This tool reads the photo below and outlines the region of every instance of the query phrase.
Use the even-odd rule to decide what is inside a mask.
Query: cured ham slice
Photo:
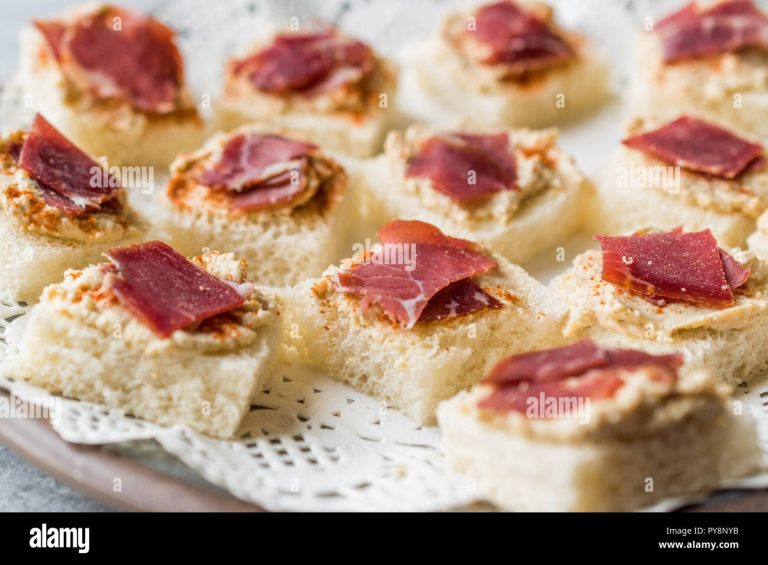
[[[482,247],[477,243],[467,240],[451,237],[446,235],[436,227],[426,222],[395,219],[386,224],[376,233],[382,243],[401,244],[407,243],[440,246],[449,246],[466,249],[482,255]]]
[[[73,22],[45,21],[34,22],[49,44],[52,53],[68,76],[79,83],[85,80],[90,91],[99,98],[122,98],[140,110],[153,113],[169,113],[176,109],[183,80],[183,61],[175,43],[173,31],[155,20],[135,12],[105,5]]]
[[[677,377],[677,371],[682,365],[683,359],[681,354],[654,355],[634,350],[601,348],[590,340],[583,340],[568,346],[513,356],[502,361],[496,365],[484,382],[495,387],[490,395],[479,403],[479,407],[502,411],[527,412],[530,397],[538,400],[540,395],[557,398],[567,397],[601,399],[612,397],[624,384],[620,371],[645,367],[653,367],[661,370],[653,376],[672,383]]]
[[[307,188],[306,175],[308,164],[308,156],[316,149],[315,145],[294,140],[279,135],[251,133],[237,135],[226,143],[218,160],[210,166],[196,174],[196,179],[204,185],[230,192],[231,201],[234,208],[249,210],[265,209],[292,201],[301,195]]]
[[[616,392],[624,385],[623,379],[613,372],[605,371],[559,381],[527,383],[519,387],[502,387],[495,390],[487,397],[478,402],[479,407],[497,411],[508,412],[513,411],[527,413],[529,409],[530,398],[538,401],[541,395],[552,398],[588,398],[592,400],[599,400],[613,397]]]
[[[722,260],[727,283],[732,290],[740,287],[744,285],[748,279],[750,274],[750,270],[745,268],[728,253],[720,248],[720,255]]]
[[[407,329],[412,328],[420,318],[430,302],[439,292],[455,283],[486,273],[497,267],[497,263],[485,255],[474,243],[446,236],[435,227],[424,222],[396,220],[383,227],[379,234],[382,244],[409,246],[413,251],[407,253],[413,260],[387,263],[382,259],[393,254],[383,255],[384,251],[376,253],[366,261],[340,273],[334,283],[338,291],[362,297],[361,307],[364,311],[376,305],[392,321]],[[437,315],[445,312],[445,307],[455,300],[467,306],[475,307],[478,299],[457,298],[457,291],[466,292],[466,285],[459,285],[450,294],[441,296],[438,303],[430,312],[430,318],[443,319]],[[405,252],[399,255],[405,257]]]
[[[765,150],[762,145],[739,138],[727,130],[700,120],[686,116],[682,116],[674,121],[658,129],[626,138],[621,142],[627,146],[648,153],[672,165],[677,165],[689,170],[710,176],[728,179],[732,179],[753,168],[754,161],[763,159]]]
[[[234,192],[229,195],[232,208],[245,211],[252,211],[265,210],[290,203],[298,199],[304,192],[306,188],[306,178],[301,171],[305,168],[302,164],[301,169],[296,169],[298,175],[297,180],[293,179],[291,170],[266,180],[251,190],[243,192]]]
[[[167,337],[175,331],[187,328],[210,317],[229,311],[243,304],[244,298],[235,288],[193,264],[166,244],[158,241],[107,250],[106,254],[116,269],[109,283],[120,303],[161,338]]]
[[[467,29],[468,36],[484,47],[485,55],[481,62],[491,65],[504,65],[510,74],[518,74],[528,71],[545,69],[560,65],[574,57],[574,51],[567,41],[556,33],[547,23],[530,12],[523,9],[512,1],[502,1],[482,6],[475,14],[476,29]]]
[[[38,184],[46,202],[68,213],[98,210],[105,203],[114,197],[118,190],[118,182],[106,175],[95,175],[95,171],[101,171],[102,167],[68,140],[38,113],[35,118],[22,146],[18,163],[19,167],[27,172]],[[109,178],[109,182],[99,183],[92,183],[93,178]]]
[[[664,63],[669,63],[706,58],[725,53],[738,51],[751,48],[768,49],[768,19],[751,0],[731,0],[718,3],[704,10],[694,2],[659,22],[657,29],[662,43]]]
[[[69,199],[59,194],[45,185],[38,181],[35,181],[42,197],[46,204],[55,208],[66,214],[76,216],[80,216],[90,211],[95,211],[95,209],[85,209],[79,206]]]
[[[54,21],[35,21],[34,24],[43,35],[56,60],[61,60],[62,55],[62,51],[61,51],[65,35],[67,30],[67,26],[61,23]]]
[[[571,345],[564,347],[515,355],[500,362],[494,367],[485,380],[487,384],[506,385],[530,381],[541,382],[561,379],[581,374],[588,370],[606,365],[608,361],[607,353],[590,340],[582,340]]]
[[[673,369],[677,369],[681,367],[683,363],[683,356],[677,353],[656,355],[647,353],[643,351],[628,349],[606,349],[609,360],[608,367],[615,368],[633,368],[650,365],[656,365]]]
[[[345,84],[358,82],[370,73],[374,67],[374,54],[368,46],[361,42],[342,35],[333,30],[326,30],[314,33],[288,34],[277,35],[270,46],[250,57],[235,64],[234,73],[245,75],[252,85],[259,90],[276,94],[300,93],[306,95],[319,95],[333,90]]]
[[[633,292],[658,301],[683,301],[706,307],[723,308],[735,305],[734,290],[746,283],[750,272],[717,246],[717,242],[709,230],[699,232],[685,233],[678,229],[669,232],[617,237],[597,236],[602,248],[603,256],[602,279]]]
[[[486,308],[499,308],[503,305],[495,298],[487,293],[475,282],[471,279],[467,278],[451,284],[434,295],[429,301],[419,317],[419,322],[425,322],[443,320],[468,315],[482,310]]]
[[[503,190],[513,190],[517,188],[516,157],[506,134],[483,135],[457,134],[434,135],[425,142],[418,153],[409,160],[406,171],[406,178],[428,178],[434,189],[460,203],[471,202]]]
[[[298,165],[308,154],[316,149],[315,145],[290,139],[279,135],[250,132],[233,137],[226,144],[218,161],[197,175],[197,180],[208,186],[240,192],[282,174]]]

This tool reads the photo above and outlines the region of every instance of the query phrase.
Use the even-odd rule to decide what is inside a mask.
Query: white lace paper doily
[[[328,378],[293,367],[283,367],[261,392],[246,419],[244,437],[237,441],[216,441],[181,427],[161,427],[91,403],[60,399],[56,403],[51,425],[64,440],[77,443],[129,445],[137,440],[153,440],[208,481],[269,510],[441,510],[463,508],[482,499],[473,481],[453,474],[443,469],[437,428],[419,426],[380,403]],[[248,42],[254,27],[269,21],[285,25],[295,16],[306,22],[318,17],[335,22],[374,44],[379,50],[396,59],[407,54],[407,48],[431,30],[444,10],[473,2],[454,0],[425,0],[417,3],[407,0],[254,1],[248,0],[214,3],[203,0],[178,0],[159,3],[155,14],[178,29],[192,88],[199,94],[216,95],[224,59]],[[553,0],[563,22],[588,32],[613,62],[619,89],[627,81],[627,35],[638,20],[680,4],[674,0],[583,0]],[[590,174],[604,158],[604,147],[614,139],[615,114],[603,112],[597,119],[563,132],[563,144]],[[2,376],[2,365],[23,331],[25,306],[0,302],[0,386],[31,402],[48,402],[51,397],[47,392]],[[768,383],[737,391],[745,405],[759,420],[762,450],[768,462]],[[2,126],[20,127],[30,120],[31,112],[20,103],[21,97],[10,84],[3,94]],[[768,472],[721,486],[735,488],[756,488],[768,486]],[[655,505],[654,510],[668,510],[694,501],[680,498]],[[414,116],[430,119],[415,100],[406,100]]]

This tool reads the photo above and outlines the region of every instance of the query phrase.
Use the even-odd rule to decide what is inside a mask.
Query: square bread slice
[[[282,87],[276,90],[256,86],[243,69],[252,69],[251,63],[257,56],[274,48],[275,41],[293,37],[310,37],[316,34],[325,36],[331,41],[353,42],[363,50],[368,51],[368,46],[331,28],[317,31],[288,31],[266,26],[257,33],[256,41],[245,52],[229,61],[226,67],[222,92],[214,105],[214,126],[225,131],[247,123],[267,123],[294,131],[308,140],[321,144],[329,149],[358,157],[368,157],[378,152],[385,134],[398,117],[394,102],[397,89],[397,71],[393,63],[371,51],[371,70],[354,79],[354,68],[336,68],[326,80],[327,85],[320,88],[303,88],[296,91]],[[281,66],[292,74],[284,80],[289,81],[301,71],[301,62],[290,66]],[[291,51],[292,58],[300,57],[301,51]],[[344,80],[345,73],[353,75],[352,81]]]
[[[768,115],[768,75],[764,72],[768,61],[768,51],[757,49],[747,49],[694,60],[681,61],[669,64],[664,62],[662,56],[662,46],[657,34],[653,30],[641,32],[635,50],[637,60],[634,66],[633,81],[629,96],[628,106],[635,115],[642,115],[654,120],[668,120],[683,114],[695,115],[738,131],[748,132],[757,137],[768,137],[768,121],[755,117]]]
[[[201,143],[204,133],[203,123],[181,75],[177,100],[172,110],[159,112],[144,110],[114,92],[108,96],[96,96],[88,86],[90,80],[79,67],[71,72],[65,71],[40,28],[34,24],[21,29],[20,38],[19,82],[26,98],[36,111],[43,114],[70,139],[90,154],[106,158],[111,166],[131,165],[153,167],[166,167],[180,151],[192,150]],[[42,24],[70,26],[96,16],[103,10],[113,10],[116,18],[125,20],[121,25],[129,25],[127,18],[139,17],[135,13],[97,3],[88,3]],[[91,47],[92,52],[98,51],[98,47]]]
[[[471,134],[507,134],[516,165],[515,188],[502,190],[476,201],[462,202],[436,190],[428,177],[406,177],[409,160],[419,153],[421,147],[438,133],[420,125],[413,125],[404,132],[393,131],[387,137],[383,154],[364,163],[361,170],[365,189],[362,209],[367,211],[370,225],[380,225],[392,218],[418,219],[432,224],[453,235],[482,243],[512,262],[523,262],[544,251],[552,251],[580,227],[583,211],[590,200],[592,185],[580,172],[570,157],[557,146],[557,129],[536,130],[522,129],[507,130],[471,129]],[[456,184],[466,183],[473,172],[479,177],[479,171],[456,171]]]
[[[107,263],[67,272],[62,282],[49,286],[30,314],[18,351],[9,364],[8,375],[67,397],[101,404],[165,426],[185,425],[201,433],[219,438],[232,438],[249,407],[251,396],[271,373],[279,336],[279,300],[261,288],[255,288],[244,303],[236,309],[208,319],[191,329],[177,330],[166,338],[160,338],[118,301],[109,285]],[[247,264],[228,253],[210,252],[190,260],[209,273],[240,288],[251,287],[247,280]]]
[[[28,132],[19,130],[10,133],[0,140],[0,300],[32,302],[37,300],[44,287],[60,280],[65,270],[72,268],[80,268],[99,261],[102,253],[109,247],[130,243],[144,237],[146,230],[145,221],[128,205],[125,190],[121,189],[115,197],[116,208],[83,215],[68,215],[46,201],[40,187],[28,172],[18,167],[17,150],[23,144]]]
[[[207,248],[229,249],[248,261],[253,277],[263,284],[275,286],[292,285],[313,276],[318,276],[330,265],[349,253],[352,235],[357,225],[357,196],[344,167],[318,147],[311,149],[306,176],[313,192],[309,198],[257,209],[235,209],[221,191],[211,188],[198,180],[198,175],[216,165],[225,149],[242,136],[275,136],[301,144],[306,140],[287,130],[261,125],[248,125],[226,134],[216,134],[200,149],[192,153],[180,155],[171,166],[171,178],[166,189],[160,196],[158,227],[176,248],[189,256]],[[240,150],[248,151],[244,145]]]
[[[531,395],[522,411],[496,409],[482,404],[494,394],[494,386],[483,383],[439,405],[438,417],[447,465],[474,482],[478,491],[501,509],[519,511],[625,511],[644,508],[670,497],[701,495],[716,489],[723,480],[743,477],[759,470],[761,457],[754,422],[751,415],[733,409],[725,391],[705,373],[695,372],[670,384],[654,366],[614,370],[605,379],[622,378],[623,384],[609,399],[582,393],[571,396]],[[593,369],[584,379],[602,377]]]
[[[750,251],[734,249],[728,253],[741,265],[750,271],[746,285],[734,292],[735,305],[720,309],[683,302],[671,302],[662,307],[602,279],[602,256],[600,251],[589,251],[577,257],[569,270],[554,279],[549,285],[553,293],[568,310],[563,332],[567,339],[589,337],[606,344],[643,350],[653,353],[678,351],[685,356],[686,368],[708,370],[715,378],[732,386],[748,381],[768,368],[768,352],[763,345],[768,338],[768,264]]]
[[[554,25],[552,8],[542,3],[526,3],[518,4],[535,17],[547,23],[570,47],[574,54],[573,58],[565,63],[548,68],[529,70],[509,76],[504,65],[478,63],[474,57],[474,50],[462,47],[466,42],[462,38],[471,36],[480,24],[475,16],[479,6],[464,12],[454,12],[445,17],[433,36],[410,56],[408,72],[414,76],[416,84],[437,105],[457,117],[465,117],[470,123],[494,126],[526,126],[538,128],[552,126],[574,120],[600,105],[609,95],[609,73],[607,64],[596,52],[585,37],[561,29]]]
[[[747,237],[754,231],[757,218],[768,206],[768,169],[764,167],[747,171],[733,179],[719,178],[694,172],[678,166],[673,166],[640,150],[622,146],[613,166],[606,168],[598,180],[595,196],[584,215],[586,229],[592,233],[625,234],[652,225],[659,228],[674,228],[680,226],[691,232],[709,228],[719,242],[732,247],[745,247]],[[655,129],[664,123],[636,117],[627,127],[627,137]],[[738,137],[750,142],[758,141],[739,133]]]
[[[285,297],[284,322],[284,352],[287,359],[319,368],[330,376],[380,400],[419,423],[434,423],[437,404],[475,383],[484,373],[489,365],[504,355],[550,345],[560,340],[561,313],[553,306],[546,289],[519,267],[495,255],[499,269],[478,278],[479,286],[502,304],[498,309],[486,308],[478,312],[450,319],[416,323],[411,329],[403,329],[380,315],[366,315],[361,311],[359,298],[336,291],[332,280],[352,263],[348,261],[325,272],[322,278],[306,281],[293,288]]]

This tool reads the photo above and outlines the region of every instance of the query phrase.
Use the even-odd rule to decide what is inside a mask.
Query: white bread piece
[[[758,137],[768,136],[768,121],[755,117],[768,115],[768,75],[764,72],[768,61],[768,54],[758,49],[725,54],[700,60],[679,62],[671,65],[663,64],[661,43],[653,32],[644,32],[639,36],[636,48],[635,80],[630,91],[628,106],[634,114],[661,120],[673,119],[682,114],[692,115],[718,123],[727,128],[750,133]]]
[[[232,211],[225,207],[208,205],[197,199],[197,184],[188,173],[193,163],[209,154],[234,134],[251,130],[283,133],[295,138],[294,133],[261,125],[249,125],[228,134],[216,134],[200,150],[188,155],[181,155],[171,166],[171,178],[167,189],[161,193],[157,227],[164,237],[183,254],[194,255],[205,249],[229,249],[248,261],[253,279],[261,284],[273,286],[292,285],[311,277],[318,276],[329,266],[349,254],[356,222],[356,197],[343,167],[331,157],[323,155],[335,172],[328,185],[320,189],[324,193],[315,195],[308,203],[290,210],[281,209],[244,212]],[[180,191],[178,196],[172,196],[177,186]]]
[[[122,203],[122,211],[115,214],[97,213],[82,217],[70,217],[43,201],[37,185],[26,172],[18,167],[9,152],[9,144],[22,142],[25,134],[22,130],[10,133],[0,141],[0,300],[36,302],[45,286],[61,280],[65,270],[72,268],[81,268],[101,260],[101,254],[108,248],[135,242],[144,237],[147,231],[144,220],[128,205],[125,192],[115,197]]]
[[[100,261],[104,251],[110,247],[132,243],[141,239],[141,234],[138,230],[130,236],[115,240],[86,243],[27,232],[20,230],[8,222],[6,218],[0,216],[0,300],[19,301],[30,303],[36,302],[45,287],[60,280],[67,269],[80,268]]]
[[[610,96],[608,65],[596,52],[584,37],[564,32],[576,49],[576,59],[563,66],[543,71],[521,81],[499,80],[494,69],[471,63],[447,38],[449,29],[464,28],[469,14],[454,13],[448,15],[427,43],[416,50],[409,59],[409,70],[424,93],[445,110],[476,125],[546,127],[573,121],[601,104]]]
[[[547,290],[519,267],[495,255],[500,270],[476,279],[483,288],[505,305],[499,309],[489,309],[453,319],[415,325],[411,330],[404,330],[379,317],[367,317],[360,312],[358,299],[334,291],[330,279],[341,270],[338,266],[328,269],[321,278],[302,282],[285,295],[283,347],[286,359],[316,367],[335,378],[398,409],[416,422],[425,424],[434,423],[436,404],[473,384],[484,375],[489,365],[506,355],[559,344],[562,315],[551,302]]]
[[[600,176],[594,196],[586,207],[583,226],[586,231],[597,234],[612,235],[631,233],[651,225],[664,229],[671,229],[681,226],[686,231],[700,231],[709,228],[717,240],[726,246],[735,247],[744,247],[748,236],[755,230],[755,218],[739,212],[727,212],[689,202],[679,196],[674,189],[670,191],[666,187],[650,186],[617,186],[617,172],[620,167],[629,167],[628,163],[605,170]]]
[[[134,109],[127,104],[118,106],[105,104],[72,95],[67,79],[50,53],[44,37],[36,27],[29,25],[20,32],[20,58],[18,73],[20,87],[34,108],[75,144],[89,154],[106,158],[110,166],[137,165],[151,167],[166,167],[180,151],[191,151],[202,142],[204,134],[203,123],[188,92],[184,91],[185,107],[170,114],[154,115]],[[100,4],[88,4],[67,14],[65,18],[97,9]]]
[[[680,397],[658,407],[659,419],[667,417],[666,425],[649,432],[644,421],[622,434],[574,438],[558,438],[556,430],[544,437],[508,424],[501,418],[486,417],[476,405],[481,395],[480,386],[468,393],[462,393],[438,406],[438,414],[447,466],[475,481],[478,490],[501,509],[520,511],[626,511],[647,507],[666,498],[684,495],[702,495],[717,488],[721,481],[746,476],[760,468],[760,452],[754,424],[750,415],[734,415],[726,398],[708,392],[700,385],[688,380],[688,389],[702,388],[698,405],[686,410]],[[537,421],[539,429],[548,425],[562,430],[561,424],[584,429],[586,424],[579,422],[553,421]]]
[[[390,132],[385,143],[385,153],[366,162],[363,167],[365,195],[363,209],[369,211],[368,224],[380,225],[393,218],[421,220],[433,224],[446,233],[481,243],[512,262],[521,263],[544,251],[548,251],[559,245],[579,228],[593,188],[587,178],[579,171],[571,158],[556,145],[557,131],[553,129],[536,131],[525,129],[509,130],[510,145],[524,150],[516,152],[519,191],[502,191],[490,196],[481,204],[465,206],[434,190],[427,179],[405,179],[406,161],[402,149],[410,137],[423,136],[426,131],[420,126],[413,126],[404,133]],[[498,127],[491,133],[499,133]]]
[[[745,173],[732,180],[712,178],[669,164],[641,151],[622,146],[613,165],[603,171],[597,184],[597,192],[585,215],[585,227],[593,233],[614,234],[629,233],[652,225],[662,229],[669,229],[681,226],[687,231],[698,231],[709,228],[718,241],[729,247],[745,247],[747,236],[754,231],[757,218],[768,206],[768,170],[759,170]],[[645,118],[634,118],[628,125],[627,132],[628,136],[656,129],[665,123]],[[738,132],[733,133],[752,142],[760,141]]]
[[[733,249],[728,252],[738,261],[752,271],[744,292],[735,292],[736,306],[717,310],[684,303],[674,303],[660,308],[639,297],[622,291],[612,284],[601,280],[602,261],[600,251],[589,251],[577,257],[572,268],[551,281],[549,288],[568,310],[562,334],[568,340],[589,337],[606,345],[644,350],[653,353],[681,352],[685,359],[684,370],[705,369],[726,385],[736,385],[748,381],[768,368],[768,352],[763,345],[768,338],[768,264],[749,251]]]
[[[283,96],[257,90],[243,77],[235,75],[233,61],[227,65],[222,92],[214,106],[214,128],[227,131],[247,123],[261,123],[294,131],[309,141],[320,144],[326,148],[356,157],[368,157],[378,152],[386,133],[399,116],[394,103],[397,90],[397,68],[392,62],[382,57],[376,56],[374,69],[369,79],[368,96],[362,108],[349,108],[337,107],[339,100],[334,92],[311,97],[296,95]],[[255,32],[257,37],[254,43],[242,56],[246,56],[271,43],[273,35],[282,31],[267,25]]]
[[[247,123],[258,123],[275,127],[282,127],[300,133],[306,140],[324,145],[330,149],[356,157],[370,157],[380,150],[384,137],[395,117],[395,110],[388,108],[358,119],[341,113],[324,115],[317,113],[309,113],[293,112],[285,114],[274,113],[270,110],[258,111],[260,103],[258,99],[239,100],[221,99],[216,107],[217,111],[214,120],[215,128],[227,131]]]
[[[768,212],[761,215],[758,219],[755,231],[748,237],[747,241],[749,250],[753,251],[760,258],[768,260]]]
[[[259,287],[245,305],[236,310],[244,313],[239,322],[228,322],[223,328],[194,331],[180,330],[161,340],[115,300],[105,299],[104,275],[97,264],[80,271],[68,270],[62,283],[49,286],[31,313],[18,352],[10,362],[9,375],[63,396],[101,404],[162,425],[185,425],[198,432],[218,438],[229,438],[237,433],[240,422],[249,409],[251,396],[271,373],[279,335],[279,302]],[[200,257],[199,264],[215,275],[237,282],[243,281],[247,266],[231,255],[212,252]]]
[[[343,222],[338,221],[348,215],[342,199],[335,208],[333,218],[321,217],[301,219],[270,217],[266,214],[227,220],[207,217],[203,214],[187,214],[172,210],[164,213],[159,228],[173,246],[187,254],[198,253],[207,248],[224,248],[235,249],[253,265],[254,279],[261,284],[272,286],[291,285],[321,273],[349,250],[342,235]]]

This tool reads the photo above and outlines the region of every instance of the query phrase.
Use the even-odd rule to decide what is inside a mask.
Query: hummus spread
[[[40,301],[53,311],[126,341],[129,347],[145,351],[149,355],[165,355],[174,350],[191,350],[206,354],[230,352],[253,343],[259,338],[259,329],[267,324],[276,314],[276,308],[265,295],[247,281],[247,265],[244,261],[235,259],[231,253],[210,252],[191,259],[195,264],[234,286],[246,299],[243,305],[233,310],[211,317],[188,329],[176,331],[166,339],[158,338],[148,327],[138,320],[126,309],[121,306],[108,283],[110,272],[106,264],[90,266],[82,270],[68,270],[62,283],[47,287]]]
[[[111,203],[108,210],[78,214],[68,214],[55,207],[48,204],[43,197],[39,186],[26,171],[17,166],[13,151],[18,149],[23,142],[26,134],[22,131],[14,131],[0,141],[0,215],[19,230],[76,242],[87,243],[101,242],[106,243],[118,241],[136,233],[139,228],[139,220],[127,205],[125,192],[122,188]]]
[[[451,220],[470,229],[479,229],[491,222],[495,224],[508,224],[527,201],[547,190],[557,190],[580,184],[582,177],[571,161],[556,145],[558,134],[556,129],[537,130],[519,129],[509,131],[510,150],[515,152],[517,175],[516,188],[497,192],[474,203],[459,203],[434,189],[427,178],[405,178],[408,160],[419,152],[421,145],[436,133],[416,124],[410,127],[403,133],[395,131],[388,135],[385,145],[385,156],[390,175],[399,191],[405,192],[407,196],[418,201],[420,209]]]
[[[600,251],[589,251],[577,257],[572,268],[551,282],[551,288],[569,308],[568,315],[564,329],[564,336],[571,337],[588,334],[590,328],[597,327],[631,338],[649,339],[664,342],[672,342],[684,338],[686,331],[699,329],[721,331],[746,327],[768,314],[768,266],[751,252],[735,249],[731,253],[736,260],[752,272],[744,286],[734,291],[735,306],[719,309],[682,302],[670,303],[662,307],[652,304],[640,296],[601,279],[602,261]]]
[[[667,197],[677,199],[702,209],[723,213],[733,213],[742,214],[751,218],[757,218],[768,206],[768,164],[753,171],[748,171],[734,179],[722,179],[710,177],[680,168],[679,176],[667,174],[654,175],[649,173],[645,177],[646,186],[633,186],[632,190],[659,190]],[[623,147],[623,160],[625,166],[652,172],[654,167],[670,167],[667,163],[641,151]],[[641,118],[637,118],[629,125],[627,135],[633,135],[654,129],[662,124],[651,124]]]
[[[698,371],[683,379],[670,380],[659,376],[656,367],[646,367],[638,369],[628,369],[620,372],[624,383],[611,398],[595,400],[589,399],[579,411],[569,417],[547,418],[529,418],[526,414],[514,411],[502,412],[478,407],[477,403],[491,393],[489,385],[479,385],[462,399],[461,410],[475,414],[475,418],[495,428],[534,439],[559,442],[612,440],[630,440],[652,436],[684,422],[700,421],[702,425],[725,414],[725,402],[727,398],[727,387],[717,384],[704,373]]]

